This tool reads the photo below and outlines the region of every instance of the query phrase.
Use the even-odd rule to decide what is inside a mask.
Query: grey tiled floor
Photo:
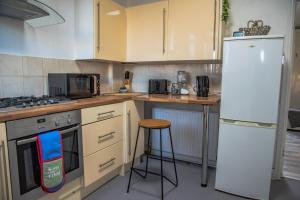
[[[179,162],[177,164],[179,180],[179,186],[175,188],[165,180],[164,184],[165,188],[165,200],[241,200],[246,199],[214,190],[215,170],[210,168],[209,173],[209,182],[207,188],[202,188],[200,185],[201,172],[200,174],[201,167]],[[141,179],[138,175],[133,175],[132,184],[130,193],[126,194],[126,190],[128,181],[129,174],[124,177],[117,177],[112,180],[85,199],[90,200],[160,200],[160,178],[156,176],[150,175],[149,174],[146,180]],[[270,200],[300,200],[300,181],[296,181],[287,179],[280,181],[272,181]],[[173,169],[172,165],[168,163],[164,163],[165,168],[164,172],[169,176],[173,177]],[[151,160],[149,167],[149,169],[159,172],[159,161]]]

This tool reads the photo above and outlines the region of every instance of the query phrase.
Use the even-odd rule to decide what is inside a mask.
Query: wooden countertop
[[[173,103],[190,104],[209,105],[215,105],[219,103],[220,101],[220,96],[216,95],[211,95],[208,97],[198,97],[194,95],[170,95],[152,94],[148,94],[146,95],[132,96],[133,100],[142,101],[152,102],[167,103]]]
[[[0,112],[0,123],[3,122],[20,119],[56,113],[74,110],[85,108],[98,106],[110,104],[119,103],[129,100],[133,100],[153,102],[172,103],[194,104],[207,105],[214,105],[219,103],[220,97],[215,95],[207,97],[208,98],[199,97],[192,95],[186,95],[188,96],[180,95],[154,95],[156,94],[147,95],[140,93],[135,93],[121,94],[115,93],[117,94],[112,94],[104,95],[96,97],[77,100],[59,104],[40,107],[29,108],[6,112]]]
[[[85,108],[98,106],[110,104],[119,103],[132,99],[131,95],[118,96],[110,95],[108,96],[102,96],[96,97],[77,100],[64,103],[51,105],[47,106],[30,108],[17,110],[15,111],[4,112],[0,112],[0,122],[4,122],[14,120],[32,117],[36,116],[45,115],[61,112],[69,111],[74,110]]]

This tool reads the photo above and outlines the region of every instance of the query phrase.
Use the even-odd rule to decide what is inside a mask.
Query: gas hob
[[[23,97],[2,98],[0,98],[0,112],[7,112],[22,109],[26,109],[34,107],[42,107],[51,105],[56,104],[66,103],[71,101],[70,99],[63,97],[55,97],[43,96],[39,97],[31,96],[30,97],[26,96],[21,96]]]

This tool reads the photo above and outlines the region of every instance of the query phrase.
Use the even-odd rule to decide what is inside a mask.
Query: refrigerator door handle
[[[220,123],[225,124],[229,124],[241,126],[255,127],[260,128],[267,128],[276,129],[277,127],[277,125],[272,123],[253,122],[241,121],[229,119],[220,119]]]

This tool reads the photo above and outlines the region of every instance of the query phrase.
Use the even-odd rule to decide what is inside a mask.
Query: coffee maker
[[[208,97],[209,89],[209,77],[207,76],[196,76],[196,86],[194,87],[194,91],[197,92],[197,96],[202,97]]]

